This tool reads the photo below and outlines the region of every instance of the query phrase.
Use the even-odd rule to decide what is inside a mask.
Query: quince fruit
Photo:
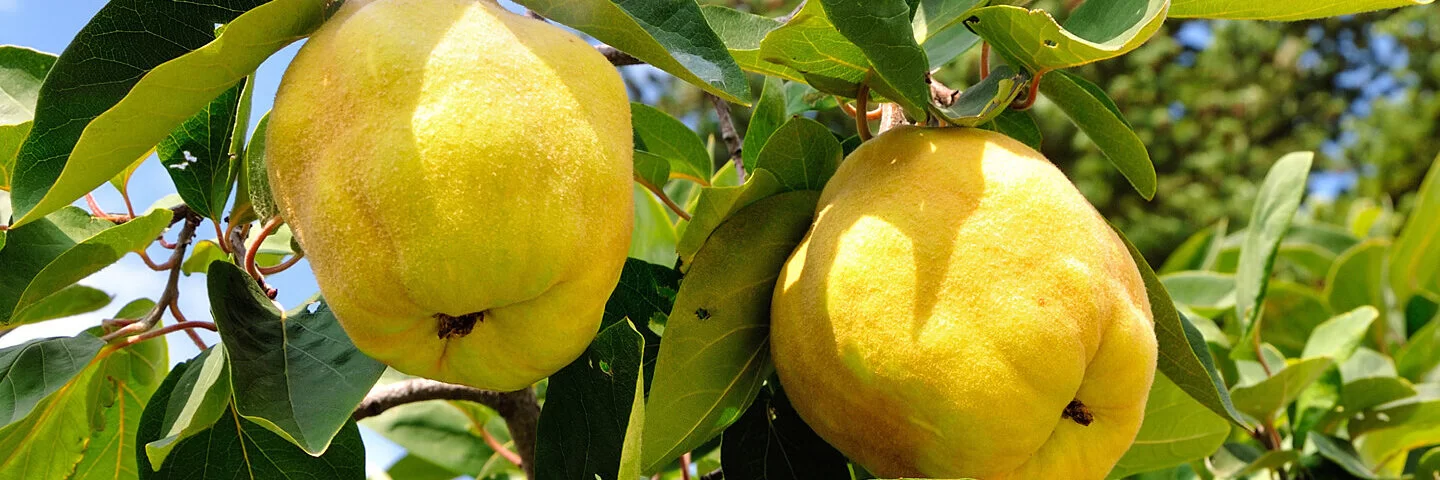
[[[559,27],[510,13],[491,0],[350,0],[307,41],[284,75],[267,128],[267,169],[277,206],[303,248],[330,307],[359,350],[405,373],[487,389],[515,391],[551,374],[578,357],[592,340],[627,254],[633,218],[631,121],[627,92],[616,69],[590,45]]]
[[[993,479],[1102,479],[1132,443],[1140,426],[1156,365],[1156,345],[1148,299],[1139,272],[1125,245],[1061,172],[1036,151],[1004,135],[973,129],[900,127],[865,143],[849,156],[823,190],[812,229],[783,268],[773,299],[771,336],[774,364],[797,413],[824,439],[871,472],[885,478],[908,476]]]

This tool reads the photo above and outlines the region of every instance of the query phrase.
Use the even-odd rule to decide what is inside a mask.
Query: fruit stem
[[[873,136],[868,123],[868,105],[869,87],[867,82],[862,82],[858,88],[856,97],[855,112],[857,133],[862,142],[870,140]],[[860,115],[859,112],[866,112],[866,115]]]

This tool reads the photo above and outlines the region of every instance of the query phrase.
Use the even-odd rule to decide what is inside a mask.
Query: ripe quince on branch
[[[616,69],[590,45],[559,27],[508,12],[491,0],[350,0],[306,42],[283,77],[267,131],[267,169],[277,205],[306,252],[323,295],[352,340],[365,353],[401,371],[438,380],[503,391],[522,389],[574,360],[592,340],[627,253],[632,225],[632,138],[627,93]]]
[[[787,262],[773,295],[771,340],[777,372],[797,412],[818,434],[857,463],[883,478],[914,477],[1001,479],[1102,479],[1131,445],[1139,429],[1156,364],[1156,343],[1149,304],[1140,274],[1124,243],[1059,170],[1034,150],[1004,135],[975,129],[898,127],[864,144],[849,156],[823,190],[812,229]]]

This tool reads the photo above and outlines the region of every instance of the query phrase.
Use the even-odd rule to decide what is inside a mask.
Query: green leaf
[[[1334,313],[1329,309],[1320,293],[1310,287],[1286,281],[1277,281],[1270,284],[1261,315],[1264,319],[1258,327],[1243,334],[1240,345],[1252,345],[1251,335],[1259,335],[1264,343],[1271,345],[1288,358],[1299,357],[1313,330],[1319,325],[1332,317]],[[1254,358],[1254,348],[1236,348],[1231,355],[1231,359]]]
[[[1246,229],[1236,274],[1237,288],[1236,315],[1245,331],[1249,331],[1260,318],[1262,303],[1266,293],[1277,250],[1301,201],[1314,154],[1310,152],[1295,152],[1287,155],[1278,160],[1270,170],[1259,191],[1251,216],[1251,225]]]
[[[691,210],[692,218],[683,224],[684,228],[677,246],[678,253],[684,264],[688,265],[715,229],[735,212],[763,198],[784,191],[784,188],[775,175],[766,170],[757,170],[749,175],[744,186],[715,186],[702,188],[696,203]]]
[[[659,190],[667,183],[670,177],[670,162],[662,156],[636,149],[633,153],[633,168],[636,181],[642,185],[652,190]]]
[[[793,117],[778,128],[758,154],[753,169],[770,171],[785,190],[820,190],[837,169],[843,157],[840,143],[827,127],[814,120],[802,117]]]
[[[223,251],[219,245],[211,240],[202,240],[196,242],[189,256],[184,261],[181,266],[182,272],[188,275],[196,273],[204,273],[208,271],[209,265],[213,262],[229,262],[230,258],[229,254]]]
[[[1033,149],[1040,150],[1043,139],[1041,131],[1033,116],[1029,112],[1006,109],[988,123],[984,127],[1001,133],[1020,141]]]
[[[103,360],[104,372],[97,375],[99,405],[92,404],[92,415],[103,415],[99,428],[92,431],[83,455],[70,479],[108,479],[135,478],[139,475],[134,447],[137,441],[137,430],[146,404],[163,379],[168,367],[168,347],[164,338],[156,338],[116,351]],[[153,307],[153,302],[146,300],[131,303],[138,306]],[[89,330],[93,334],[100,333],[98,328]]]
[[[323,455],[311,456],[276,434],[238,415],[233,408],[226,408],[213,426],[177,443],[163,465],[153,466],[144,450],[146,444],[160,439],[172,396],[186,393],[174,391],[187,368],[200,368],[192,361],[176,365],[150,399],[141,418],[137,433],[136,456],[140,480],[185,480],[199,478],[233,478],[239,475],[246,478],[359,480],[365,478],[365,453],[358,429],[353,421],[346,422]]]
[[[779,64],[799,72],[807,84],[824,93],[854,98],[861,83],[865,82],[872,66],[863,51],[844,37],[828,19],[819,1],[807,3],[787,24],[770,32],[762,40],[759,53],[762,60]]]
[[[0,45],[0,190],[8,190],[16,153],[31,129],[38,92],[46,75],[57,59],[55,55],[23,47],[10,45]],[[0,225],[7,220],[0,215]]]
[[[1370,324],[1379,316],[1379,312],[1372,306],[1363,306],[1330,319],[1321,324],[1314,329],[1304,347],[1301,358],[1310,358],[1322,356],[1331,357],[1338,363],[1344,363],[1360,345]]]
[[[451,480],[462,475],[454,471],[431,462],[413,454],[407,454],[390,466],[386,473],[390,480]]]
[[[1169,0],[1116,0],[1103,2],[1089,2],[1082,4],[1071,13],[1063,29],[1048,12],[1040,9],[1031,10],[1021,7],[1000,5],[976,9],[965,21],[965,25],[989,43],[993,51],[1013,65],[1021,66],[1033,73],[1073,67],[1121,55],[1137,48],[1157,32],[1166,17]]]
[[[128,252],[140,250],[153,241],[169,224],[172,214],[169,210],[152,210],[137,218],[118,226],[93,218],[78,208],[70,207],[61,210],[41,221],[8,232],[8,245],[0,254],[0,263],[7,266],[0,274],[0,324],[13,325],[53,318],[58,314],[81,313],[47,300],[57,295],[68,301],[84,301],[84,305],[99,308],[109,301],[97,302],[92,289],[76,290],[72,284],[117,261]]]
[[[37,404],[63,386],[87,366],[106,343],[86,332],[72,337],[60,337],[36,339],[0,350],[0,388],[5,394],[0,396],[0,426],[9,425],[27,416]]]
[[[1083,133],[1094,142],[1101,151],[1141,195],[1148,200],[1154,196],[1156,189],[1156,173],[1147,149],[1103,90],[1087,80],[1067,72],[1060,71],[1046,74],[1040,84],[1040,91],[1060,108]],[[1086,5],[1107,3],[1094,2]]]
[[[852,478],[844,456],[818,436],[796,413],[782,390],[772,382],[734,424],[725,430],[722,438],[721,457],[722,468],[729,479],[802,480],[824,478],[844,479]]]
[[[230,375],[223,344],[218,344],[188,361],[190,366],[181,375],[165,408],[158,439],[148,442],[143,448],[143,453],[152,465],[161,465],[178,443],[209,428],[229,410],[231,394]]]
[[[1287,405],[1296,399],[1302,391],[1321,376],[1329,368],[1335,364],[1334,360],[1328,357],[1314,357],[1291,363],[1276,371],[1271,376],[1251,385],[1238,386],[1232,390],[1231,395],[1235,408],[1253,418],[1263,421],[1271,419]],[[1272,368],[1281,366],[1272,364]]]
[[[632,194],[636,210],[628,256],[652,263],[675,264],[678,236],[665,205],[645,187],[637,183],[632,188]]]
[[[39,93],[35,130],[20,151],[12,184],[18,225],[30,223],[74,201],[121,172],[193,114],[250,73],[271,54],[314,30],[322,21],[325,3],[319,0],[292,0],[221,2],[149,2],[138,0],[121,0],[108,3],[81,32],[62,55]],[[222,35],[213,37],[214,24],[229,22]],[[146,56],[133,55],[136,50],[146,51]]]
[[[1278,470],[1286,466],[1299,460],[1299,452],[1292,450],[1271,450],[1264,453],[1244,468],[1235,473],[1233,477],[1225,477],[1228,478],[1247,478],[1255,474],[1270,470]]]
[[[1133,474],[1171,467],[1206,457],[1221,446],[1231,431],[1231,424],[1192,398],[1166,377],[1162,375],[1155,378],[1146,404],[1144,420],[1133,444],[1106,478],[1121,478]]]
[[[997,65],[986,78],[966,89],[948,106],[935,105],[931,108],[948,123],[958,126],[971,127],[977,126],[995,119],[1003,113],[1023,88],[1030,77],[1023,72],[1018,72],[1007,65]]]
[[[642,458],[645,472],[657,471],[685,452],[693,450],[728,427],[745,411],[773,370],[769,355],[769,313],[775,282],[790,253],[808,231],[818,197],[818,191],[799,191],[770,196],[738,212],[718,227],[694,259],[677,296],[662,342],[647,409]]]
[[[670,267],[653,264],[634,259],[627,259],[615,290],[607,300],[601,329],[629,318],[645,339],[644,374],[646,391],[650,390],[661,340],[655,331],[663,331],[668,316],[671,311],[681,278],[680,272]]]
[[[1430,4],[1434,0],[1293,0],[1254,2],[1238,0],[1173,0],[1168,16],[1176,18],[1217,18],[1247,20],[1295,21],[1353,14],[1414,5]]]
[[[488,445],[476,425],[454,402],[433,400],[402,405],[361,421],[362,425],[373,430],[404,448],[412,456],[450,471],[479,476],[487,469],[487,462],[497,454]],[[458,475],[444,477],[448,480]]]
[[[777,20],[740,11],[720,5],[702,5],[701,9],[707,22],[720,38],[741,69],[758,74],[797,81],[803,81],[803,76],[793,69],[761,59],[760,54],[761,41],[770,32],[783,25]]]
[[[921,46],[924,50],[932,71],[942,66],[979,43],[979,36],[965,28],[960,24],[964,14],[975,8],[983,6],[988,0],[921,0],[915,10],[911,25],[916,37],[924,39]]]
[[[1239,426],[1248,428],[1248,423],[1233,406],[1228,389],[1217,371],[1203,336],[1188,320],[1177,312],[1169,293],[1141,254],[1120,230],[1116,229],[1116,234],[1126,245],[1144,281],[1155,324],[1158,349],[1157,369],[1189,395],[1207,408]]]
[[[635,148],[663,158],[668,162],[668,177],[681,178],[707,185],[711,174],[711,160],[709,152],[698,136],[680,121],[657,109],[644,104],[632,102],[631,106],[633,126],[636,138]],[[652,179],[647,175],[647,181]]]
[[[0,462],[0,478],[133,478],[136,470],[132,451],[120,451],[123,447],[134,443],[135,413],[140,409],[158,382],[159,373],[165,371],[167,348],[164,339],[152,339],[121,350],[104,350],[88,362],[80,372],[66,381],[60,378],[56,389],[33,408],[23,419],[0,428]],[[97,328],[80,335],[94,337]]]
[[[550,377],[539,421],[535,473],[537,480],[560,479],[633,479],[639,476],[638,451],[644,417],[643,372],[642,363],[644,339],[629,321],[616,321],[603,329],[585,352],[576,360]]]
[[[1353,418],[1348,425],[1351,436],[1355,438],[1356,448],[1361,457],[1368,465],[1379,466],[1398,460],[1402,460],[1409,451],[1418,447],[1440,443],[1440,400],[1423,393],[1409,400],[1388,404],[1359,418]]]
[[[928,118],[928,106],[930,102],[930,91],[926,80],[929,67],[924,51],[916,42],[910,21],[911,8],[905,0],[819,0],[827,16],[839,33],[859,48],[873,67],[873,87],[892,101],[896,102],[912,117],[922,122]]]
[[[1440,333],[1440,321],[1432,320],[1413,335],[1394,355],[1397,369],[1399,375],[1415,381],[1419,381],[1424,378],[1440,364]]]
[[[1223,245],[1228,225],[1228,219],[1222,219],[1212,227],[1201,230],[1188,238],[1170,254],[1160,269],[1160,274],[1166,274],[1189,270],[1211,270]]]
[[[230,146],[242,92],[246,82],[242,80],[226,90],[168,135],[156,148],[158,156],[175,185],[178,192],[192,210],[204,217],[217,221],[223,216],[233,182],[237,163],[230,155]]]
[[[275,203],[269,183],[265,160],[266,143],[269,112],[266,112],[259,121],[248,143],[245,153],[246,169],[246,177],[243,181],[253,210],[257,218],[263,222],[278,214],[278,208]]]
[[[1333,310],[1348,310],[1367,305],[1382,308],[1386,306],[1385,295],[1386,279],[1384,269],[1390,246],[1389,239],[1371,239],[1358,244],[1341,254],[1334,261],[1325,281],[1325,296]]]
[[[1429,479],[1440,478],[1440,447],[1429,449],[1425,454],[1421,456],[1417,464],[1414,474],[1414,478],[1421,479]]]
[[[235,409],[238,414],[294,443],[314,456],[325,452],[332,439],[349,421],[354,409],[369,391],[386,367],[357,351],[325,304],[308,305],[287,317],[283,316],[251,277],[232,264],[225,262],[211,263],[207,279],[213,314],[231,367]]]
[[[786,121],[786,89],[782,80],[766,77],[760,98],[754,107],[744,136],[741,153],[742,157],[742,163],[747,170],[753,170],[763,148],[774,134]]]
[[[1416,291],[1424,290],[1434,294],[1440,294],[1440,248],[1434,248],[1440,241],[1440,157],[1436,157],[1416,196],[1416,204],[1404,228],[1396,239],[1390,254],[1390,284],[1395,293],[1397,304],[1403,306]]]
[[[1233,275],[1200,271],[1183,271],[1159,276],[1176,303],[1187,307],[1207,317],[1212,317],[1233,308],[1235,300],[1235,280]]]
[[[1363,479],[1372,479],[1377,478],[1376,474],[1363,464],[1352,445],[1348,441],[1318,433],[1312,433],[1306,436],[1315,446],[1321,455],[1335,463],[1351,474]]]
[[[620,0],[590,0],[572,1],[550,0],[518,0],[517,3],[559,23],[572,27],[700,88],[731,102],[749,105],[751,94],[743,73],[719,36],[711,29],[698,5],[692,0],[658,0],[643,2]]]

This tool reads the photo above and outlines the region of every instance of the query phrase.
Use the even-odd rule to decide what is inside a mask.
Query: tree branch
[[[139,321],[127,325],[102,337],[107,342],[118,338],[146,332],[154,327],[159,321],[170,304],[176,301],[178,297],[178,283],[181,271],[180,266],[183,260],[187,247],[193,239],[196,229],[201,222],[200,217],[185,209],[183,213],[185,223],[177,239],[175,248],[167,264],[171,266],[166,286],[155,305],[147,315]]]
[[[540,407],[533,390],[529,388],[513,392],[498,392],[445,383],[427,379],[412,379],[378,387],[370,392],[352,414],[352,419],[359,420],[378,415],[389,409],[405,404],[430,400],[459,400],[475,402],[493,409],[505,420],[527,478],[534,478],[534,464]]]
[[[729,157],[734,165],[740,184],[745,182],[746,174],[742,158],[742,140],[734,125],[729,104],[715,95],[706,92],[706,94],[716,110],[721,135],[728,148]]]
[[[601,44],[596,46],[596,50],[606,57],[614,66],[623,66],[644,64],[644,62],[628,54],[608,45]]]

